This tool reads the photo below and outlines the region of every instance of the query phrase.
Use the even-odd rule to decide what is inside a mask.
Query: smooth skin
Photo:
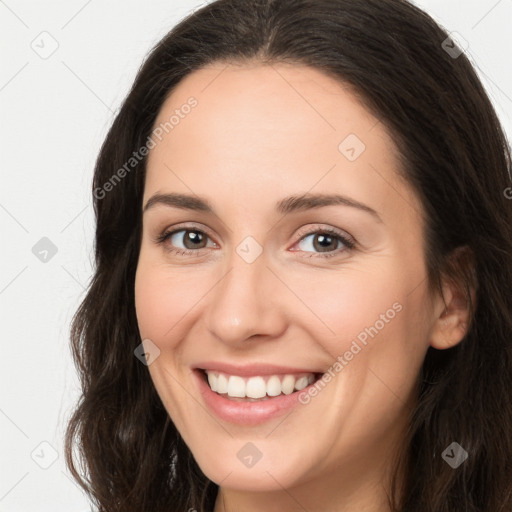
[[[429,295],[426,278],[423,208],[413,191],[399,176],[396,148],[383,124],[368,112],[345,85],[314,69],[300,65],[247,63],[218,63],[194,72],[182,80],[163,105],[154,127],[164,122],[192,96],[199,102],[149,153],[143,205],[155,194],[180,193],[204,198],[213,206],[214,214],[156,203],[144,212],[142,240],[135,285],[136,307],[141,338],[151,340],[162,352],[149,367],[152,380],[170,416],[206,476],[220,486],[214,512],[242,511],[388,512],[386,494],[392,457],[401,445],[408,414],[415,399],[413,388],[429,345],[442,350],[462,341],[469,312],[457,286],[446,281],[442,295]],[[397,302],[403,307],[308,404],[295,407],[293,412],[256,426],[242,426],[220,420],[207,410],[190,369],[205,359],[242,364],[259,362],[327,371],[363,330],[371,326]],[[338,204],[282,214],[275,211],[275,204],[287,196],[307,194],[341,194],[376,211],[378,216],[354,207]],[[236,453],[250,441],[263,455],[250,469],[241,463]],[[251,236],[264,251],[249,264],[236,249]],[[350,160],[358,152],[346,152],[338,146],[352,133],[366,146],[356,159]],[[326,228],[356,240],[352,250],[334,236],[330,244],[320,237]],[[179,231],[159,244],[157,237],[174,230]],[[189,249],[189,255],[170,251]],[[195,236],[195,246],[185,235]]]

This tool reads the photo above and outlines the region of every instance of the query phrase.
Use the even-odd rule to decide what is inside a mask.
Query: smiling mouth
[[[273,399],[280,396],[287,395],[300,391],[314,383],[321,378],[322,373],[281,374],[244,377],[235,375],[231,375],[220,371],[198,369],[201,373],[203,378],[213,392],[231,401],[247,402],[264,401]]]

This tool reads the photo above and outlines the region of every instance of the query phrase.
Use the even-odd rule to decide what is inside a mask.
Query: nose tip
[[[278,281],[266,265],[265,259],[261,258],[249,263],[240,258],[224,275],[213,290],[204,315],[204,319],[208,329],[219,340],[234,345],[259,335],[266,337],[275,337],[280,335],[286,327],[284,313],[280,296],[276,292]]]

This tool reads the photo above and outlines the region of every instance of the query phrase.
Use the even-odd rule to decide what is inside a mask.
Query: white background
[[[84,512],[89,510],[88,502],[66,472],[62,446],[65,423],[78,394],[78,383],[69,352],[69,322],[83,295],[92,273],[93,214],[90,189],[94,162],[106,132],[146,53],[183,16],[204,2],[196,0],[127,0],[90,0],[46,1],[0,0],[0,45],[2,52],[0,71],[0,169],[2,182],[0,189],[0,224],[2,231],[0,286],[2,352],[0,372],[0,511],[5,512]],[[422,0],[417,2],[449,31],[457,31],[469,44],[467,52],[477,67],[508,134],[512,134],[511,0]],[[50,238],[58,252],[44,264],[33,254],[32,247],[43,237]],[[57,50],[45,60],[31,46],[47,51],[58,44]]]

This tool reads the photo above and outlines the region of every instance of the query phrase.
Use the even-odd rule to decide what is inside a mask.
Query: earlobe
[[[460,343],[467,333],[467,327],[468,323],[467,318],[467,312],[462,310],[454,311],[447,309],[438,319],[432,331],[430,345],[434,348],[441,350],[451,348]]]
[[[438,296],[436,303],[435,312],[435,319],[430,338],[430,345],[434,348],[441,350],[452,348],[462,341],[468,332],[471,314],[471,306],[475,306],[476,300],[475,283],[473,282],[470,288],[471,299],[472,305],[466,298],[462,284],[452,279],[448,279],[443,282],[442,296]]]

